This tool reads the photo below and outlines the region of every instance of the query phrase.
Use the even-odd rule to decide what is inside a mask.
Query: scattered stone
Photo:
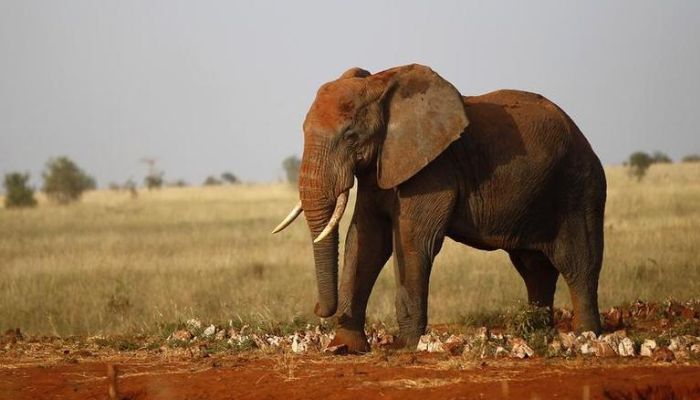
[[[588,341],[594,341],[597,339],[597,335],[594,332],[590,331],[584,331],[586,332],[582,332],[577,338],[578,343],[584,343]]]
[[[700,343],[697,343],[690,346],[690,352],[695,356],[700,356]]]
[[[222,330],[217,331],[215,337],[216,340],[222,340],[226,339],[227,335],[227,331],[224,329],[220,329]]]
[[[696,342],[696,337],[688,335],[683,335],[685,336],[681,336],[675,337],[670,339],[670,343],[668,347],[670,351],[688,350],[693,343]]]
[[[511,339],[513,344],[510,354],[511,358],[518,358],[520,359],[533,357],[535,353],[533,349],[529,347],[526,341],[520,338]]]
[[[309,341],[307,337],[302,338],[297,332],[293,336],[292,341],[291,348],[294,353],[304,353],[308,351],[309,343]]]
[[[652,356],[657,347],[657,345],[656,341],[649,339],[645,339],[640,348],[640,356],[648,357]]]
[[[197,330],[201,329],[202,325],[201,321],[193,318],[194,319],[189,319],[186,323],[187,328],[191,330]]]
[[[654,352],[652,357],[654,361],[661,362],[670,362],[675,360],[675,356],[673,352],[666,347],[661,347]]]
[[[560,333],[559,336],[561,343],[562,346],[566,349],[571,349],[575,347],[576,345],[576,337],[574,333],[573,332],[570,332],[566,333]]]
[[[618,355],[610,344],[604,341],[600,341],[595,343],[594,348],[594,352],[597,357],[605,358],[610,357],[614,357]]]
[[[431,334],[427,334],[420,337],[416,350],[419,351],[426,351],[431,353],[436,352],[445,352],[445,348],[437,335]]]
[[[193,335],[187,330],[179,330],[174,332],[170,335],[169,340],[190,341],[193,337]]]
[[[216,334],[216,328],[213,324],[204,329],[203,333],[201,334],[205,337],[210,337]]]
[[[505,357],[509,356],[509,352],[502,346],[497,346],[495,349],[494,353],[494,357],[498,358]],[[484,353],[483,352],[482,357],[483,358],[487,356],[486,353]]]
[[[585,343],[584,343],[580,346],[579,350],[582,355],[593,355],[595,354],[595,350],[594,346],[587,342]]]
[[[451,335],[443,344],[444,349],[450,354],[455,356],[463,353],[465,345],[465,341],[463,337],[454,335]]]
[[[635,356],[635,353],[634,344],[631,339],[627,338],[629,337],[625,337],[619,342],[618,349],[618,354],[623,357],[631,357]]]
[[[487,327],[481,327],[476,330],[475,337],[483,341],[489,340],[488,339],[490,335]]]

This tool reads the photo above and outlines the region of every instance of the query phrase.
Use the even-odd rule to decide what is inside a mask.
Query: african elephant
[[[351,352],[369,351],[364,330],[366,307],[374,282],[390,255],[394,253],[397,287],[395,302],[401,343],[414,347],[426,328],[429,279],[432,264],[446,236],[458,242],[483,250],[505,250],[525,282],[529,302],[552,308],[558,274],[564,277],[572,296],[575,330],[601,332],[597,293],[603,250],[603,222],[607,182],[600,162],[585,137],[566,113],[541,95],[516,90],[501,90],[478,96],[463,96],[448,82],[428,67],[410,64],[373,74],[358,68],[350,69],[339,78],[320,87],[303,124],[304,145],[299,184],[300,202],[274,232],[284,228],[303,211],[312,234],[318,291],[315,313],[321,317],[337,316],[338,326],[333,344],[346,344]],[[355,177],[358,183],[356,206],[346,238],[344,265],[338,290],[338,223],[343,214]]]

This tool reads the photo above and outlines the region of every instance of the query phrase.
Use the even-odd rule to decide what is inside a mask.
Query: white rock
[[[657,345],[656,341],[649,339],[645,339],[640,348],[640,355],[646,357],[651,357],[654,351],[657,347]]]
[[[497,347],[495,350],[495,357],[499,357],[503,356],[504,357],[508,355],[508,351],[503,347],[501,346],[497,346]]]
[[[625,357],[631,357],[635,356],[635,353],[634,344],[630,338],[624,337],[620,342],[618,346],[618,350],[617,352],[620,356]]]
[[[690,352],[695,355],[700,355],[700,344],[697,344],[697,343],[690,346]]]
[[[591,331],[584,331],[586,332],[582,332],[577,338],[578,343],[584,343],[589,341],[593,341],[597,339],[597,337],[595,333]]]
[[[595,353],[595,348],[591,344],[586,342],[581,345],[579,350],[581,354],[586,355],[591,355]]]
[[[266,340],[269,345],[273,347],[280,347],[282,344],[284,340],[282,337],[271,335],[267,335]]]
[[[618,351],[619,344],[623,338],[623,337],[620,336],[615,334],[608,334],[604,335],[600,335],[599,340],[606,343],[617,353]]]
[[[503,341],[504,337],[503,334],[496,334],[492,333],[490,336],[492,340],[499,341]]]
[[[431,353],[436,352],[444,352],[445,350],[442,343],[437,335],[427,334],[420,337],[416,350],[419,351],[426,351]]]
[[[482,327],[478,328],[475,334],[475,337],[480,340],[485,341],[487,340],[489,335],[488,328],[486,327]]]
[[[670,343],[668,347],[670,351],[679,351],[688,350],[691,345],[696,341],[694,336],[686,335],[682,336],[675,337],[670,339]]]
[[[297,332],[293,335],[291,348],[294,353],[305,353],[308,349],[308,340],[306,337],[302,338],[300,336]]]
[[[186,321],[186,324],[189,329],[201,329],[202,325],[201,321],[193,318]]]
[[[574,333],[573,332],[570,332],[566,333],[560,333],[559,336],[562,346],[566,349],[572,349],[576,344],[576,337]]]
[[[465,337],[454,335],[455,334],[451,335],[445,340],[445,343],[461,343],[465,342],[464,338]]]
[[[528,345],[525,341],[521,339],[522,340],[514,340],[514,343],[510,353],[510,356],[514,358],[518,358],[522,359],[528,357],[532,357],[534,354],[534,350],[528,346]]]
[[[204,337],[208,337],[213,336],[216,332],[216,328],[213,324],[204,329],[205,330],[201,333]]]

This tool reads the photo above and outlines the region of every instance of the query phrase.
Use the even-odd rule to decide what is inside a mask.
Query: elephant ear
[[[428,67],[416,64],[389,70],[375,75],[380,82],[384,81],[386,85],[382,97],[387,118],[386,125],[386,133],[378,163],[378,184],[380,188],[387,189],[395,187],[412,177],[437,157],[454,141],[458,139],[469,123],[460,94],[456,88]]]

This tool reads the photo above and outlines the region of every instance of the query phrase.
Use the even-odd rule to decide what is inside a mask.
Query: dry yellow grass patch
[[[155,192],[141,192],[135,200],[126,193],[99,191],[86,194],[81,203],[64,207],[53,206],[40,199],[40,207],[30,210],[0,210],[0,328],[19,327],[31,333],[58,334],[120,333],[157,330],[157,324],[198,317],[206,321],[227,321],[231,319],[268,323],[288,321],[295,318],[313,318],[312,311],[316,292],[309,235],[302,220],[276,236],[269,233],[297,200],[296,190],[284,185],[244,185],[232,187],[170,188]],[[606,218],[606,252],[600,287],[600,300],[603,307],[638,298],[660,300],[668,297],[687,298],[700,294],[700,164],[654,165],[640,184],[627,176],[623,167],[608,167],[608,204]],[[458,322],[469,313],[499,309],[525,299],[524,285],[503,251],[482,252],[448,241],[437,258],[431,281],[430,322]],[[369,319],[393,322],[393,273],[390,262],[378,282],[370,302]],[[569,296],[561,280],[556,304],[568,306]]]

